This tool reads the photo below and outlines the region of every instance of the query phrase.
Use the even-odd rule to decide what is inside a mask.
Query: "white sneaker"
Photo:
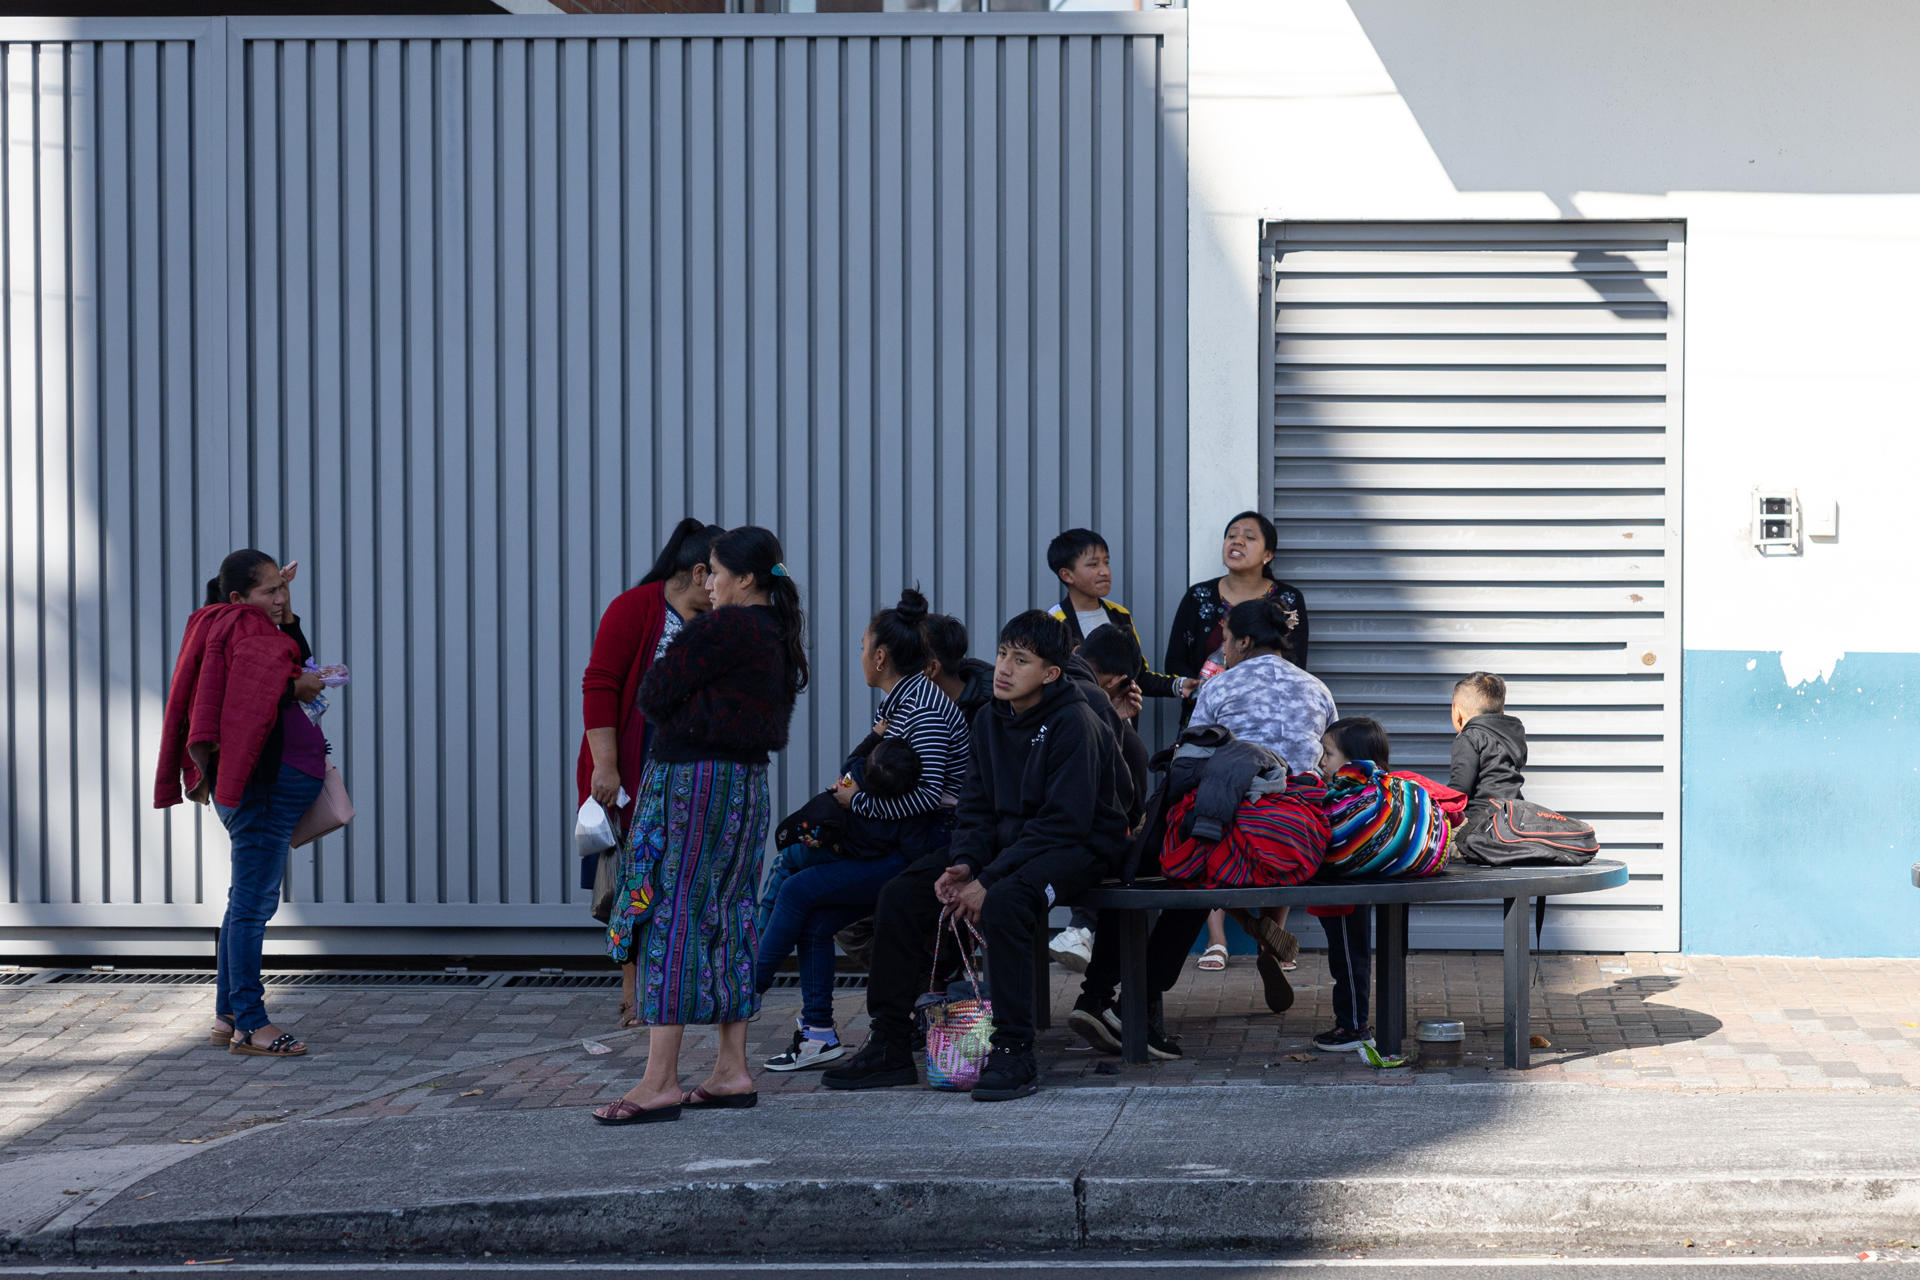
[[[1074,972],[1083,973],[1087,970],[1092,955],[1093,937],[1091,930],[1069,926],[1054,935],[1049,945],[1049,955],[1053,961]]]
[[[789,1050],[765,1061],[764,1068],[771,1071],[791,1071],[822,1068],[846,1055],[846,1047],[836,1041],[831,1043],[809,1038],[803,1026],[795,1032],[793,1042]]]

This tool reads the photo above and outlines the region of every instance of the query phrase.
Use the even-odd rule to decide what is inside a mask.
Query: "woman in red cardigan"
[[[670,645],[688,619],[712,607],[706,585],[709,547],[726,530],[688,517],[676,526],[648,574],[633,588],[616,597],[602,616],[582,683],[585,731],[577,768],[578,802],[583,804],[590,794],[624,827],[630,820],[650,739],[649,725],[637,706],[640,684],[655,660]],[[633,1027],[635,966],[624,964],[620,1013],[623,1027]],[[593,888],[593,860],[582,860],[582,888]],[[627,804],[618,803],[623,787]]]

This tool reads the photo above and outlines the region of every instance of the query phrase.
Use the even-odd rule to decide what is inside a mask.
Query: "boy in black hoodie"
[[[917,860],[882,889],[877,906],[868,1002],[872,1028],[867,1044],[853,1058],[823,1075],[827,1087],[858,1090],[917,1083],[910,1022],[916,995],[925,987],[934,959],[929,944],[944,907],[977,922],[987,943],[987,977],[995,1024],[992,1053],[971,1096],[983,1102],[1028,1096],[1037,1090],[1038,1070],[1034,1055],[1035,939],[1053,902],[1090,889],[1124,855],[1134,788],[1110,722],[1095,709],[1101,692],[1067,676],[1070,654],[1064,625],[1037,609],[1017,616],[1002,630],[995,667],[994,700],[973,722],[969,767],[948,849]]]
[[[1449,786],[1467,796],[1469,802],[1493,799],[1521,799],[1528,752],[1524,725],[1519,719],[1505,714],[1506,683],[1499,675],[1477,671],[1461,679],[1454,687],[1451,716],[1457,735],[1451,751]]]

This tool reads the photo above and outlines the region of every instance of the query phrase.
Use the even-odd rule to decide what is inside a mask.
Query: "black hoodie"
[[[1521,799],[1528,752],[1524,725],[1518,718],[1501,713],[1488,713],[1473,717],[1461,730],[1452,746],[1449,785],[1473,800],[1500,799]]]
[[[1148,753],[1133,724],[1116,711],[1092,668],[1075,652],[1069,658],[1065,674],[1079,686],[1089,705],[1114,736],[1124,767],[1118,780],[1118,791],[1114,799],[1126,816],[1129,829],[1138,825],[1144,815],[1148,790]]]
[[[1095,713],[1079,682],[1064,676],[1045,687],[1037,704],[1017,715],[1009,703],[995,699],[973,722],[968,774],[960,796],[950,848],[952,862],[967,865],[986,888],[1039,854],[1077,848],[1104,865],[1114,865],[1126,851],[1128,820],[1117,798],[1125,768],[1114,735]]]
[[[971,724],[980,710],[993,701],[993,664],[979,659],[967,658],[962,661],[956,674],[964,680],[964,689],[955,701],[965,720]]]

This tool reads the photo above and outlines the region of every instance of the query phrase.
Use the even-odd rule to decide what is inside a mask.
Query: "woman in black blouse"
[[[1274,600],[1290,618],[1291,661],[1304,670],[1308,664],[1309,617],[1303,594],[1296,587],[1273,578],[1271,565],[1278,536],[1272,522],[1255,511],[1245,511],[1230,520],[1224,532],[1223,559],[1227,575],[1190,585],[1175,614],[1163,668],[1169,675],[1205,678],[1220,671],[1225,619],[1236,605],[1262,598]],[[1222,913],[1214,910],[1208,917],[1209,945],[1198,963],[1203,970],[1216,971],[1225,968],[1228,954]],[[1318,761],[1289,762],[1291,768],[1311,770]],[[1183,706],[1183,719],[1192,712],[1191,698]],[[1277,919],[1283,927],[1287,916],[1283,908]]]
[[[1226,576],[1191,584],[1176,611],[1166,651],[1164,669],[1175,676],[1202,677],[1224,643],[1223,628],[1227,613],[1236,605],[1255,599],[1272,599],[1296,619],[1289,634],[1294,664],[1308,669],[1309,616],[1303,594],[1296,587],[1274,579],[1271,566],[1277,535],[1271,520],[1251,510],[1234,517],[1225,529],[1223,551]]]

